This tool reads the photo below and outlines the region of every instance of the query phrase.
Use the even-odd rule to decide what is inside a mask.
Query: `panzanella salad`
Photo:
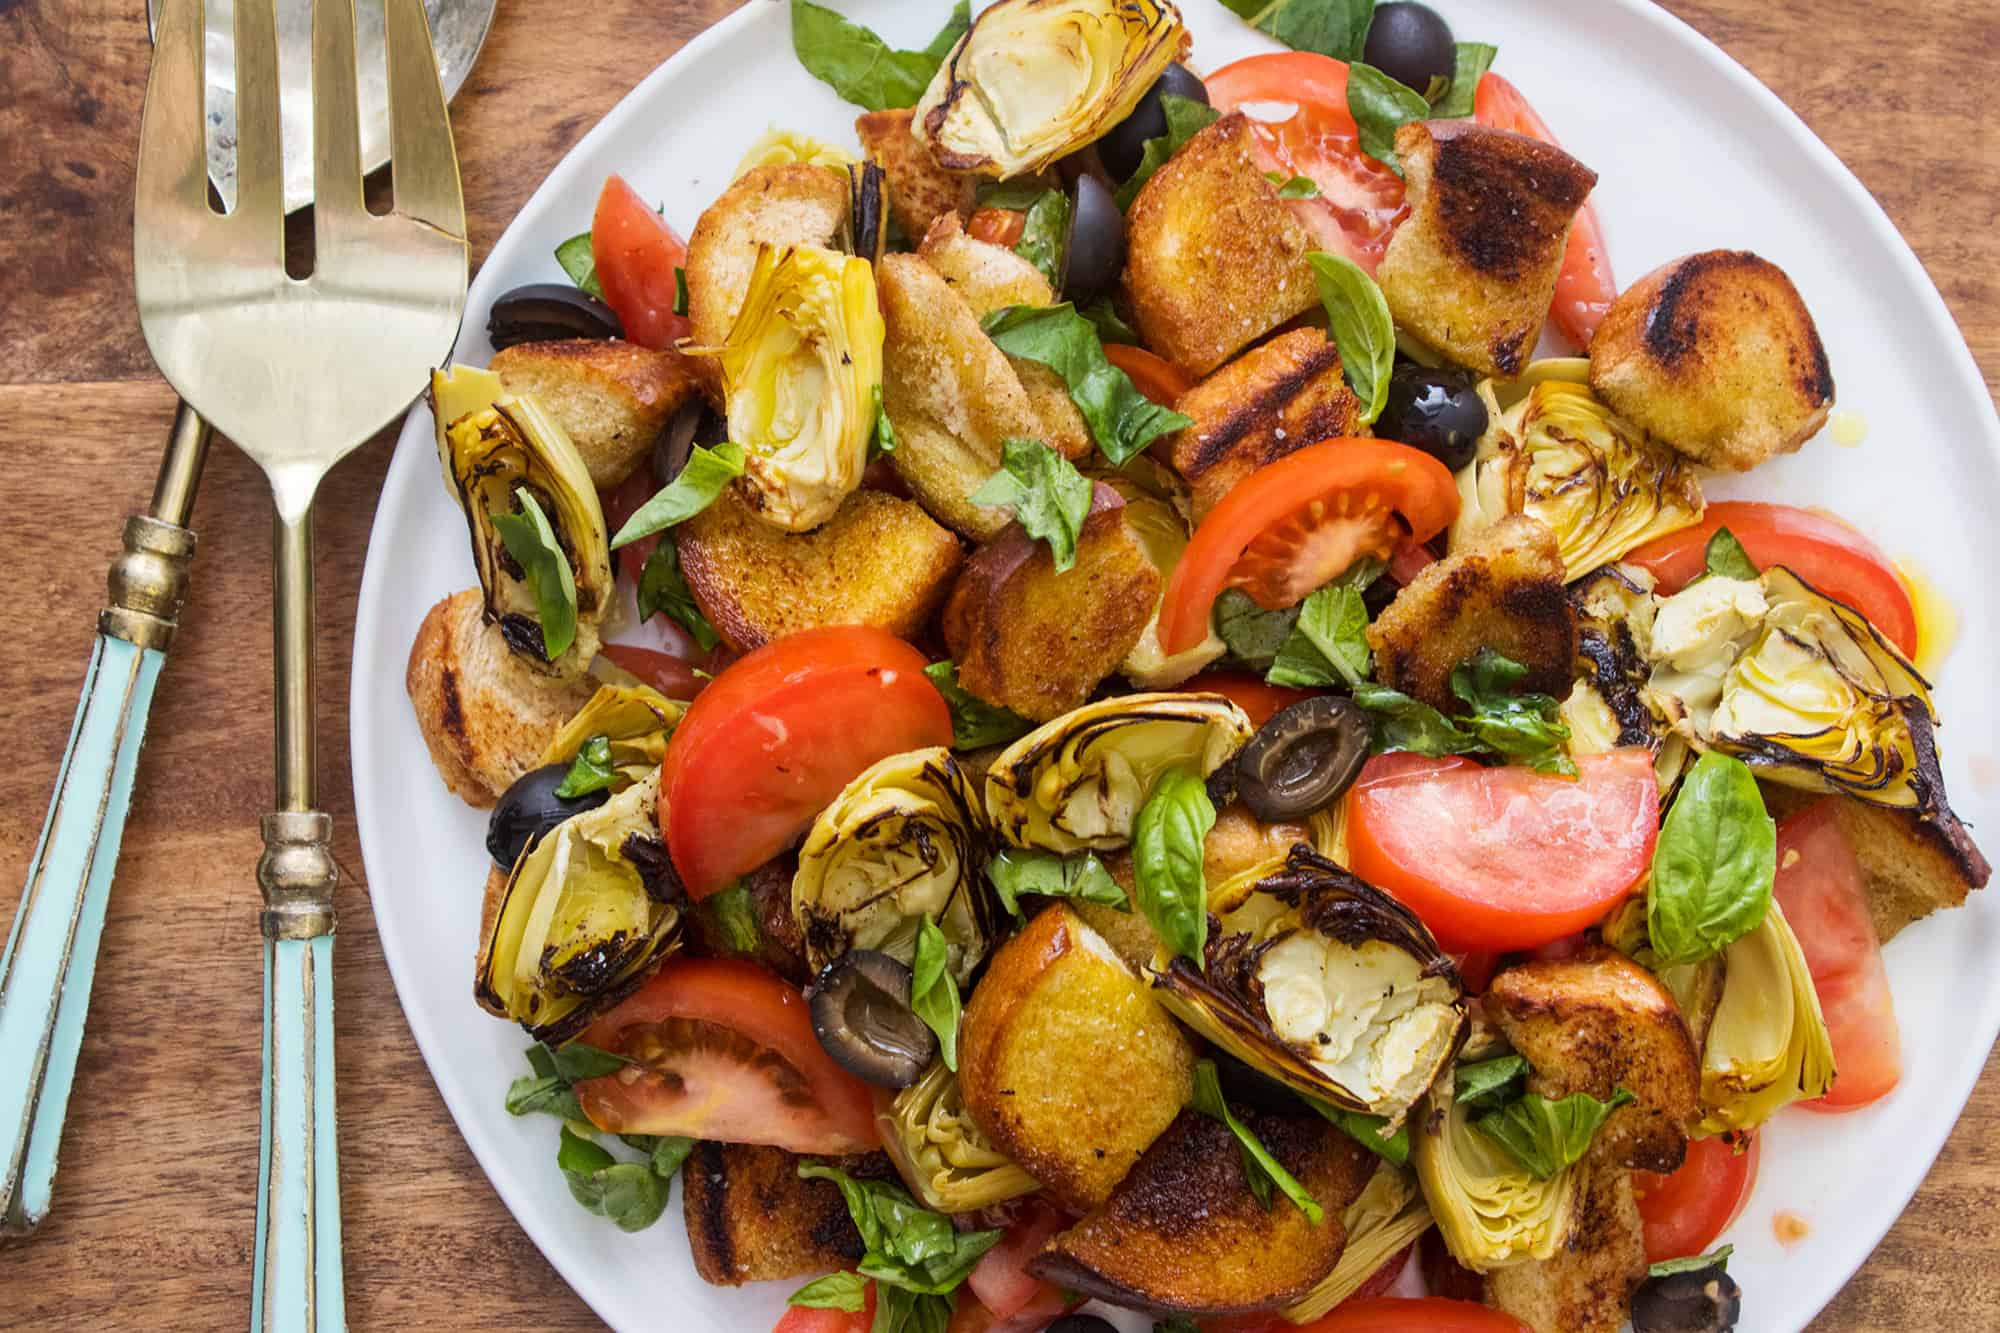
[[[999,0],[908,51],[808,0],[791,3],[797,58],[861,113],[839,143],[773,127],[684,238],[616,175],[546,282],[494,303],[491,365],[439,371],[432,390],[441,473],[464,514],[479,583],[436,604],[410,653],[408,690],[443,781],[492,817],[472,998],[534,1039],[504,1096],[510,1112],[551,1114],[556,1163],[580,1206],[631,1232],[656,1222],[679,1175],[694,1266],[712,1284],[791,1280],[787,1331],[1102,1330],[1105,1306],[1144,1312],[1162,1329],[1726,1330],[1741,1295],[1717,1248],[1787,1107],[1865,1107],[1899,1081],[1898,1029],[1880,950],[1904,926],[1984,885],[1989,868],[1947,803],[1922,625],[1902,581],[1867,536],[1797,497],[1710,504],[1704,481],[1805,447],[1829,416],[1835,382],[1809,309],[1776,263],[1740,250],[1677,256],[1620,290],[1589,197],[1597,182],[1474,43],[1424,5],[1353,0],[1226,0],[1288,52],[1205,66],[1170,0]]]

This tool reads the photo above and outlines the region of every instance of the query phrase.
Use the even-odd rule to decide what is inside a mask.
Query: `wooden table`
[[[160,689],[107,927],[53,1215],[32,1243],[0,1251],[0,1326],[227,1329],[247,1320],[258,1135],[259,976],[254,869],[270,786],[268,527],[265,482],[237,451],[217,444],[194,519],[203,541],[180,636]],[[135,320],[129,256],[133,162],[148,56],[141,0],[0,0],[0,415],[15,439],[0,475],[0,561],[12,590],[1,654],[0,919],[11,918],[61,753],[122,516],[145,505],[174,396],[156,376]],[[319,500],[321,775],[343,874],[336,1015],[348,1312],[357,1328],[587,1328],[597,1323],[514,1224],[457,1134],[411,1041],[380,954],[355,837],[343,708],[358,578],[392,431],[335,470]],[[2000,139],[1988,85],[2000,0],[1937,7],[1920,0],[1671,0],[1670,7],[1717,40],[1802,113],[1882,200],[1937,279],[1993,384],[2000,383]],[[476,263],[549,168],[648,70],[733,4],[616,0],[564,5],[505,0],[485,52],[454,108]],[[2000,1078],[1990,1073],[1911,1208],[1815,1329],[2000,1328]]]

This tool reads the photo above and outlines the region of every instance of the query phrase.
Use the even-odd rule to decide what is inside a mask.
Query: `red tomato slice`
[[[974,239],[1011,249],[1018,244],[1025,230],[1026,214],[1017,210],[993,208],[980,208],[973,213],[966,227],[966,234]]]
[[[698,695],[707,682],[695,674],[694,666],[690,661],[658,650],[617,643],[609,643],[600,645],[600,652],[611,661],[669,699],[692,700]]]
[[[1496,971],[1500,956],[1498,952],[1490,950],[1472,950],[1453,956],[1461,979],[1468,993],[1481,994],[1487,989]]]
[[[1420,1238],[1420,1263],[1428,1294],[1477,1303],[1483,1299],[1484,1281],[1480,1275],[1463,1266],[1450,1251],[1440,1232],[1433,1228]]]
[[[1236,485],[1199,524],[1167,584],[1161,613],[1159,638],[1167,654],[1186,651],[1203,639],[1214,600],[1227,585],[1240,587],[1267,610],[1291,606],[1366,554],[1386,558],[1401,540],[1427,541],[1455,519],[1461,502],[1451,473],[1434,457],[1409,446],[1384,440],[1339,438],[1307,446],[1254,472]]]
[[[1595,206],[1587,201],[1576,217],[1559,274],[1550,315],[1559,332],[1577,351],[1585,350],[1618,291]],[[1488,71],[1482,78],[1475,93],[1475,120],[1484,125],[1525,135],[1559,147],[1557,138],[1516,87],[1500,75]]]
[[[1814,1111],[1847,1111],[1871,1104],[1893,1090],[1901,1076],[1900,1035],[1890,987],[1868,906],[1861,866],[1840,827],[1834,800],[1830,797],[1785,819],[1778,825],[1778,869],[1773,893],[1800,945],[1820,1000],[1832,1044],[1837,1079],[1825,1097],[1799,1104]]]
[[[1529,1326],[1512,1316],[1480,1304],[1437,1297],[1409,1298],[1376,1297],[1346,1301],[1318,1320],[1298,1326],[1298,1333],[1533,1333]]]
[[[1157,404],[1171,408],[1180,396],[1193,386],[1194,381],[1171,362],[1143,348],[1129,344],[1107,343],[1102,346],[1107,360],[1131,379],[1140,392]]]
[[[1658,791],[1650,755],[1637,748],[1579,759],[1576,779],[1547,775],[1519,766],[1484,768],[1463,758],[1433,759],[1404,753],[1371,758],[1346,798],[1351,870],[1415,909],[1447,951],[1529,949],[1595,924],[1648,870],[1658,830]]]
[[[1671,1174],[1634,1172],[1634,1185],[1643,1222],[1646,1254],[1649,1263],[1705,1254],[1740,1214],[1755,1183],[1759,1162],[1758,1139],[1753,1135],[1742,1152],[1724,1138],[1691,1139],[1683,1165]]]
[[[1416,541],[1406,540],[1397,545],[1389,560],[1388,574],[1398,585],[1407,586],[1426,568],[1438,560],[1428,547]]]
[[[1249,112],[1259,166],[1289,178],[1305,175],[1319,188],[1318,198],[1291,201],[1290,206],[1314,237],[1319,248],[1348,258],[1373,274],[1394,232],[1408,213],[1403,179],[1361,150],[1358,131],[1347,105],[1347,65],[1337,59],[1305,51],[1253,56],[1222,67],[1204,80],[1213,104],[1225,112],[1253,104],[1286,104],[1292,114],[1276,121],[1259,119],[1261,105]]]
[[[1719,528],[1727,527],[1759,569],[1782,564],[1822,594],[1855,609],[1907,657],[1916,653],[1917,615],[1907,588],[1882,550],[1853,526],[1828,514],[1787,505],[1762,502],[1726,501],[1709,504],[1700,523],[1643,544],[1624,558],[1651,571],[1662,594],[1672,595],[1705,571],[1705,546]]]
[[[1251,673],[1240,671],[1209,671],[1195,676],[1177,688],[1179,692],[1222,694],[1245,712],[1255,726],[1261,727],[1285,707],[1312,697],[1320,691],[1274,685]]]
[[[608,176],[596,206],[591,231],[593,263],[607,303],[618,315],[630,341],[655,349],[671,348],[690,331],[688,319],[674,313],[677,289],[675,269],[686,264],[686,245],[663,220],[619,175]]]
[[[871,1333],[876,1305],[876,1287],[872,1281],[866,1284],[863,1310],[851,1313],[835,1310],[790,1306],[774,1327],[773,1333]]]
[[[950,709],[923,673],[927,660],[910,645],[878,628],[848,626],[816,629],[779,639],[741,658],[706,685],[677,727],[662,763],[660,817],[673,862],[691,895],[698,900],[727,886],[737,876],[761,864],[789,844],[851,779],[878,759],[920,748],[951,744]]]
[[[980,1259],[965,1281],[980,1304],[1000,1322],[1045,1313],[1050,1319],[1062,1313],[1069,1305],[1060,1288],[1029,1275],[1025,1267],[1053,1236],[1071,1223],[1058,1209],[1039,1203],[1010,1226],[999,1242]]]
[[[605,516],[607,535],[615,535],[638,509],[659,490],[653,483],[650,467],[642,465],[616,488],[599,492],[600,505]],[[615,552],[621,574],[636,586],[653,551],[664,537],[661,533],[635,541]]]
[[[679,1136],[781,1147],[800,1154],[840,1154],[867,1151],[878,1146],[870,1088],[832,1062],[812,1032],[807,1003],[797,990],[764,968],[745,962],[682,956],[670,959],[636,991],[584,1030],[580,1041],[635,1061],[610,1075],[578,1082],[574,1089],[589,1121],[605,1132]]]

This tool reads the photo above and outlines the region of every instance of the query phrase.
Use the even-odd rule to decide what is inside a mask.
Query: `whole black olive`
[[[822,1047],[840,1066],[864,1081],[879,1086],[899,1089],[917,1082],[937,1053],[937,1036],[911,1008],[912,969],[887,954],[871,950],[852,950],[829,963],[806,989],[813,1029]]]
[[[528,342],[577,338],[590,339],[616,339],[625,337],[622,323],[609,306],[574,287],[564,284],[542,283],[513,288],[495,301],[488,319],[489,339],[496,350]]]
[[[1125,220],[1110,191],[1093,175],[1082,175],[1076,180],[1064,253],[1061,295],[1081,307],[1116,285],[1124,266],[1126,251]]]
[[[1453,34],[1444,19],[1426,5],[1403,0],[1377,6],[1364,46],[1363,61],[1423,95],[1428,93],[1433,78],[1452,79],[1456,69],[1456,48]]]
[[[1169,94],[1208,104],[1209,95],[1201,79],[1183,65],[1171,64],[1144,95],[1131,113],[1097,142],[1099,159],[1115,181],[1126,181],[1136,171],[1142,158],[1146,141],[1164,135],[1168,130],[1160,97]]]
[[[1115,1325],[1097,1315],[1066,1315],[1047,1326],[1046,1333],[1118,1333]]]
[[[610,793],[602,789],[570,799],[555,795],[571,765],[559,763],[533,769],[515,781],[499,798],[490,817],[485,846],[495,863],[504,870],[511,870],[528,844],[575,814],[601,806],[608,800]]]
[[[1741,1290],[1719,1263],[1698,1269],[1648,1278],[1638,1287],[1632,1302],[1633,1333],[1732,1333],[1740,1316]]]
[[[1242,750],[1236,762],[1237,794],[1260,820],[1276,822],[1301,819],[1332,804],[1351,786],[1368,755],[1372,730],[1366,713],[1349,699],[1322,694],[1294,704],[1273,715]]]
[[[1453,472],[1472,462],[1479,439],[1487,429],[1488,413],[1470,375],[1455,370],[1426,368],[1411,362],[1399,362],[1392,373],[1384,409],[1374,426],[1377,437],[1404,443],[1434,456]]]

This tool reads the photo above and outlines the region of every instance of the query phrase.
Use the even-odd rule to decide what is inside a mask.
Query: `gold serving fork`
[[[275,0],[234,0],[238,198],[226,216],[209,207],[205,157],[202,0],[165,0],[145,105],[135,200],[135,282],[143,328],[158,368],[189,405],[265,469],[276,506],[274,549],[277,809],[261,821],[265,850],[257,867],[265,942],[264,1082],[253,1328],[297,1330],[344,1327],[333,1087],[331,951],[337,871],[330,850],[331,817],[315,808],[311,505],[319,482],[333,464],[405,410],[455,341],[468,279],[463,202],[448,117],[420,0],[385,0],[394,210],[371,216],[363,202],[353,0],[314,0],[312,44],[314,209],[312,275],[296,280],[286,273]]]

